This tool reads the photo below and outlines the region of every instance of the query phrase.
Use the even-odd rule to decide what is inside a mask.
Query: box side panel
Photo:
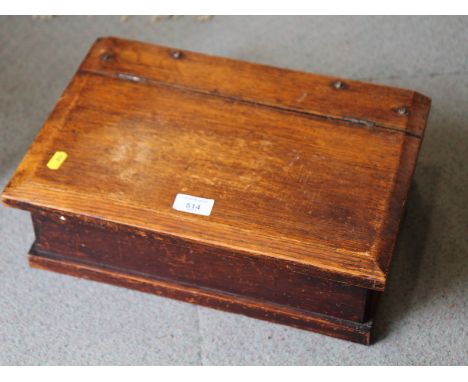
[[[237,296],[243,296],[270,303],[327,315],[342,319],[362,322],[365,318],[367,290],[360,288],[313,277],[293,271],[273,259],[258,258],[236,253],[154,233],[132,233],[123,228],[114,230],[82,222],[77,218],[61,218],[57,215],[33,214],[33,220],[37,237],[35,247],[36,251],[61,259],[67,259],[85,264],[123,271],[127,273],[165,280],[186,285],[191,285]]]

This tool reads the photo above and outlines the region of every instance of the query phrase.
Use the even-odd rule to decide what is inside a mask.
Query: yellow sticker
[[[56,170],[59,169],[68,156],[66,152],[62,151],[56,151],[52,157],[50,159],[47,164],[47,167],[52,170]]]

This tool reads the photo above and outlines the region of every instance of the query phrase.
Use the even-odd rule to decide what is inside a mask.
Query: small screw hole
[[[113,54],[108,52],[105,52],[101,54],[100,59],[103,61],[110,61],[114,59],[114,55]]]
[[[339,90],[344,89],[346,88],[346,84],[339,80],[332,82],[332,87]]]
[[[409,114],[409,110],[405,107],[400,107],[396,109],[396,112],[400,115],[401,115],[405,116]]]
[[[180,59],[184,56],[183,55],[181,51],[173,51],[171,54],[172,58],[176,59]]]

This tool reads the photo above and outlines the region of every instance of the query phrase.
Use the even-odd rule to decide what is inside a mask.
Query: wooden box
[[[97,39],[1,196],[5,204],[31,212],[36,238],[28,256],[31,266],[123,286],[322,333],[365,344],[370,343],[376,302],[385,287],[395,242],[430,107],[430,99],[413,91],[303,73],[114,38]]]

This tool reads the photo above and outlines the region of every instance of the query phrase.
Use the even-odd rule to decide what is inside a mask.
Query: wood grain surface
[[[38,207],[107,226],[124,225],[136,231],[148,231],[267,261],[284,261],[306,269],[311,275],[364,288],[383,290],[399,225],[429,110],[430,100],[416,92],[348,81],[318,76],[111,38],[103,38],[96,42],[20,165],[1,198],[5,204],[32,210]],[[172,204],[177,193],[215,199],[211,216],[192,215],[174,210]],[[52,171],[45,166],[55,151],[65,151],[69,156],[58,170]]]

